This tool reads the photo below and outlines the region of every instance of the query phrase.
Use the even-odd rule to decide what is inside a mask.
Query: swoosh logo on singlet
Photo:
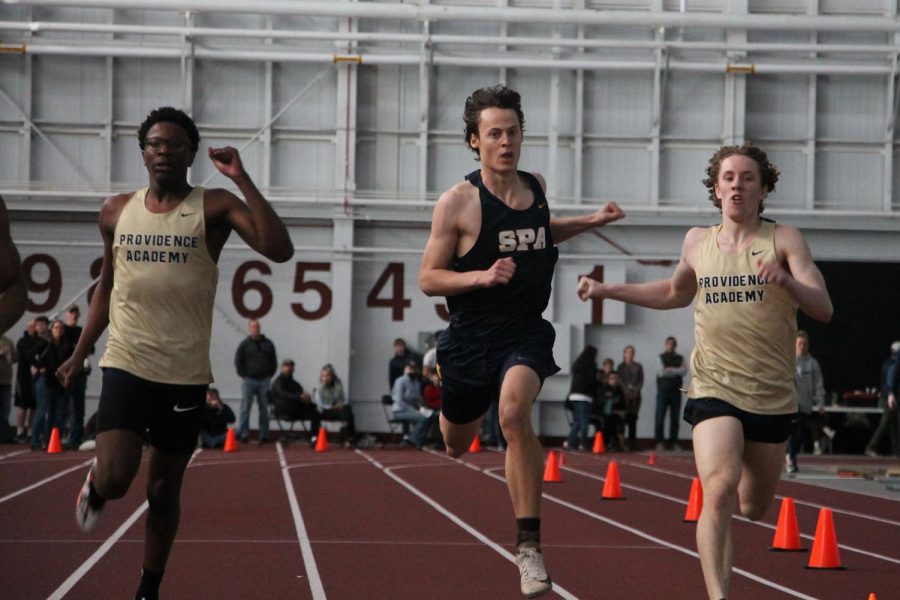
[[[188,407],[183,407],[176,405],[173,407],[173,411],[177,413],[181,413],[190,411],[198,408],[198,405],[196,405]]]
[[[546,203],[541,203],[539,204],[538,205],[538,209],[540,209],[544,208],[545,204]]]
[[[187,213],[183,212],[181,212],[180,215],[182,217],[186,217],[195,214],[194,212]]]
[[[758,250],[756,251],[752,251],[751,254],[753,256],[755,256],[765,251],[761,250]]]

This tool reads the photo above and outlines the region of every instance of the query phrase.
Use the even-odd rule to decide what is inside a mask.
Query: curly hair
[[[775,190],[775,186],[781,173],[776,166],[769,161],[767,155],[763,150],[748,141],[739,146],[721,146],[710,159],[706,170],[707,178],[702,181],[709,192],[709,198],[713,205],[721,211],[721,201],[716,197],[715,190],[722,162],[730,156],[739,155],[747,156],[756,162],[762,185],[766,192],[770,193]],[[760,202],[758,214],[762,213],[764,209],[764,203]]]
[[[187,114],[180,110],[169,106],[156,109],[151,112],[137,130],[139,146],[143,151],[145,147],[147,134],[152,126],[160,122],[170,122],[182,127],[189,137],[191,145],[191,151],[196,153],[199,147],[200,136],[197,128],[193,120]]]
[[[500,84],[494,86],[477,89],[466,99],[463,117],[465,125],[464,134],[466,143],[475,154],[480,157],[480,149],[472,147],[470,142],[472,135],[478,135],[478,122],[481,111],[490,108],[512,109],[518,118],[520,128],[524,133],[524,116],[521,106],[521,97],[519,93]]]

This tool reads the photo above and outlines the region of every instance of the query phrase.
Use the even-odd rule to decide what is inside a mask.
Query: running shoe
[[[552,582],[546,570],[540,550],[533,546],[525,546],[519,548],[516,553],[515,559],[520,571],[520,585],[522,594],[528,598],[538,597],[552,590]]]
[[[99,497],[96,493],[91,494],[91,486],[94,479],[93,470],[96,464],[96,457],[93,462],[83,485],[79,493],[76,504],[76,520],[79,527],[85,532],[93,530],[98,522],[105,500]]]

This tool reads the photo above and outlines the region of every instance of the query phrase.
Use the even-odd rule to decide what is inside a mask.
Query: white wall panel
[[[860,142],[878,142],[882,140],[885,129],[885,97],[886,80],[882,77],[852,76],[819,76],[818,81],[817,136],[825,139]]]
[[[0,97],[0,121],[21,121],[21,114],[19,109],[23,108],[26,92],[27,80],[25,76],[25,59],[22,55],[0,53],[0,88],[16,106],[14,106],[5,98]]]
[[[650,155],[646,147],[588,146],[585,152],[584,196],[603,201],[611,200],[632,204],[647,205],[650,199]]]
[[[480,164],[474,160],[476,156],[470,149],[466,147],[460,134],[459,140],[453,139],[431,144],[429,148],[429,169],[428,178],[430,191],[441,193],[463,180],[466,174],[480,168]],[[522,168],[532,168],[524,156],[522,162]]]
[[[801,75],[755,75],[747,78],[747,93],[746,138],[753,141],[772,140],[802,140],[806,138],[807,130],[807,115],[809,107],[809,77]]]
[[[799,209],[805,206],[807,185],[806,176],[806,157],[803,151],[774,148],[770,148],[766,150],[770,161],[777,166],[781,173],[780,178],[776,185],[776,190],[766,199],[766,206],[772,208],[788,208]]]
[[[336,75],[333,68],[329,65],[299,64],[289,63],[275,66],[274,71],[272,114],[280,112],[284,106],[309,85],[312,80],[321,75],[323,76],[289,108],[284,112],[274,124],[275,128],[293,128],[314,131],[334,131],[337,115]],[[251,82],[260,83],[256,78],[239,83],[250,86]],[[245,122],[242,113],[232,117],[240,117],[239,122]],[[248,63],[260,71],[259,66]],[[261,86],[257,86],[257,91],[261,91]]]
[[[139,146],[136,132],[126,131],[114,138],[112,146],[112,162],[111,175],[113,183],[120,184],[129,184],[135,187],[142,187],[147,185],[147,173]]]
[[[708,193],[701,181],[706,177],[705,170],[709,159],[715,151],[715,147],[704,148],[698,147],[690,147],[670,146],[663,149],[660,159],[660,195],[661,203],[679,205],[696,206],[700,203],[706,201]]]
[[[164,106],[183,108],[183,80],[180,66],[177,62],[160,59],[115,59],[113,73],[113,115],[115,120],[138,124],[142,122],[152,110]]]
[[[336,158],[334,154],[334,145],[330,142],[324,141],[277,140],[273,145],[272,187],[290,188],[301,190],[334,190],[338,183],[334,181],[334,166]]]
[[[475,90],[482,87],[495,85],[500,82],[498,69],[478,69],[451,67],[438,67],[433,69],[434,78],[433,101],[430,127],[437,130],[450,131],[459,131],[461,139],[464,129],[464,124],[462,118],[466,99]],[[526,127],[528,117],[526,112]]]
[[[83,136],[63,134],[49,134],[48,137],[55,147],[51,147],[43,138],[36,138],[33,142],[31,173],[34,180],[67,185],[85,185],[93,181],[101,181],[105,170],[106,153],[104,143],[99,136]],[[68,160],[62,159],[56,147],[65,154]]]
[[[650,71],[632,72],[609,72],[598,71],[585,73],[584,123],[586,132],[611,137],[634,137],[649,136],[651,128],[653,87],[653,77]]]
[[[11,160],[0,160],[0,181],[23,183],[19,181],[19,173],[17,161]],[[17,151],[16,154],[21,152],[19,148],[22,142],[22,137],[19,133],[4,132],[0,132],[0,148],[4,148]]]
[[[102,121],[110,108],[102,90],[106,85],[106,65],[104,59],[94,58],[56,57],[35,57],[34,62],[34,95],[33,112],[35,120],[54,121],[62,121],[76,123],[98,123]]]
[[[196,68],[197,93],[195,100],[195,120],[202,124],[215,123],[230,127],[261,127],[264,112],[262,86],[264,79],[264,70],[257,64],[245,62],[198,61]]]
[[[690,139],[713,139],[721,137],[723,128],[724,75],[704,73],[676,72],[670,72],[666,85],[665,112],[662,124],[662,135]]]
[[[817,153],[816,196],[816,205],[822,208],[836,209],[851,206],[857,210],[880,210],[882,206],[882,179],[884,175],[884,160],[877,151],[830,150],[821,150]]]

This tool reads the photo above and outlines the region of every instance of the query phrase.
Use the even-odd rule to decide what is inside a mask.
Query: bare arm
[[[757,262],[758,274],[767,280],[781,286],[794,298],[800,309],[810,317],[822,322],[830,322],[833,312],[833,307],[822,275],[813,261],[808,247],[801,233],[795,228],[778,225],[775,230],[776,251],[779,257],[783,256],[788,268],[786,269],[778,262],[767,263]]]
[[[21,267],[19,254],[11,237],[7,209],[1,196],[0,198],[0,256],[4,257],[0,261],[0,334],[4,333],[18,321],[24,313],[27,301],[27,291],[24,276]]]
[[[585,277],[580,278],[577,290],[579,296],[583,301],[592,298],[606,298],[655,309],[666,309],[681,308],[689,305],[695,297],[697,289],[696,277],[692,266],[703,230],[698,227],[689,231],[685,238],[681,258],[671,278],[652,282],[633,284],[612,284],[600,283]]]
[[[551,234],[554,243],[558,244],[577,235],[594,228],[601,227],[607,224],[624,218],[625,214],[616,203],[610,202],[593,213],[569,217],[551,218],[550,223]]]
[[[284,223],[258,189],[243,167],[238,151],[230,147],[217,149],[209,148],[208,155],[216,168],[235,183],[246,200],[246,204],[226,190],[214,190],[215,201],[226,203],[225,218],[228,223],[251,248],[273,261],[280,263],[288,261],[294,255],[294,247]]]
[[[60,366],[56,375],[67,388],[75,376],[82,371],[84,361],[109,323],[110,298],[113,282],[112,246],[116,223],[123,207],[130,195],[125,194],[111,197],[105,201],[100,211],[99,224],[103,246],[103,254],[100,276],[92,297],[84,327],[72,356]]]
[[[421,289],[428,296],[451,296],[461,294],[475,289],[508,284],[515,271],[515,264],[511,258],[498,259],[491,268],[485,271],[456,272],[448,268],[453,257],[459,240],[460,224],[460,214],[465,197],[457,191],[451,190],[441,196],[437,203],[434,211],[430,235],[424,253],[420,270],[419,279]]]

